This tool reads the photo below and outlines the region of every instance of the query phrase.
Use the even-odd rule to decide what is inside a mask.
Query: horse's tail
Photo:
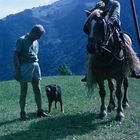
[[[124,34],[126,45],[126,49],[127,53],[126,54],[127,56],[125,57],[128,57],[130,59],[129,64],[132,69],[136,71],[140,68],[140,61],[138,57],[137,56],[137,55],[133,49],[132,46],[131,38],[126,34]]]
[[[88,54],[88,64],[87,77],[87,82],[88,94],[89,96],[92,95],[93,91],[94,91],[95,87],[97,84],[93,70],[93,65],[94,55],[90,54]]]

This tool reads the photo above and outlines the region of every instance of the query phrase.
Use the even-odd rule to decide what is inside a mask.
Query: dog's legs
[[[57,109],[57,101],[55,101],[55,109]]]
[[[62,100],[60,100],[60,102],[61,112],[64,113],[64,108]]]
[[[47,101],[49,102],[48,106],[49,110],[48,113],[52,112],[51,111],[52,101]]]

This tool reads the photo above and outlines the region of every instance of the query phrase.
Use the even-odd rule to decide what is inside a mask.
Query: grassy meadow
[[[114,120],[116,113],[115,111],[108,114],[107,118],[101,121],[98,117],[100,106],[100,100],[98,92],[98,87],[94,92],[93,97],[87,97],[86,92],[85,84],[80,81],[83,76],[56,76],[52,77],[44,77],[41,82],[42,92],[42,101],[43,109],[47,112],[48,107],[47,100],[45,93],[45,85],[50,84],[57,84],[61,86],[63,94],[63,98],[65,113],[61,114],[59,104],[57,111],[54,107],[54,103],[52,109],[50,117],[40,118],[36,118],[36,107],[35,103],[31,85],[29,83],[29,88],[27,98],[26,107],[26,111],[30,118],[29,120],[25,121],[20,121],[19,118],[19,84],[15,81],[10,81],[0,82],[0,140],[140,140],[140,80],[134,79],[129,79],[129,101],[130,107],[125,110],[125,119],[121,124],[115,121]],[[106,99],[106,103],[108,103],[109,92],[106,85],[107,94]]]

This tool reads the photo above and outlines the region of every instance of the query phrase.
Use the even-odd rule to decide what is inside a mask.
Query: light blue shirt
[[[28,34],[26,35],[21,37],[17,40],[16,45],[16,50],[15,50],[19,55],[20,64],[21,63],[29,63],[38,62],[38,53],[39,45],[37,40],[33,41],[33,42],[29,39],[29,35]]]

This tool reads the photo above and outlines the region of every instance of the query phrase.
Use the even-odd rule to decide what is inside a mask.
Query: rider
[[[94,10],[99,9],[103,11],[108,11],[108,17],[107,24],[111,26],[109,27],[113,27],[113,29],[117,29],[117,36],[119,41],[124,42],[123,34],[121,32],[120,24],[121,26],[120,17],[120,8],[121,10],[120,3],[118,1],[114,0],[103,0],[99,2],[98,2],[95,7],[89,10],[86,10],[86,13],[89,18],[90,16],[90,15]]]
[[[120,25],[121,24],[120,19],[120,8],[121,10],[120,3],[116,0],[103,0],[99,2],[98,2],[95,7],[87,11],[86,12],[87,16],[89,16],[92,11],[96,10],[94,9],[99,9],[103,11],[108,10],[109,10],[108,18],[108,22],[112,24],[115,24],[113,23]]]

